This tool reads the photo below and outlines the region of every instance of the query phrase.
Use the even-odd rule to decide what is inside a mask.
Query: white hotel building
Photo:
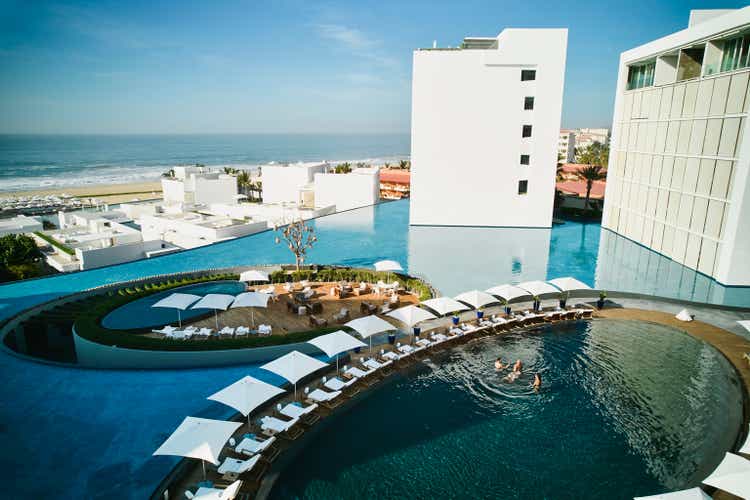
[[[567,42],[567,29],[505,29],[495,38],[466,38],[459,48],[416,49],[413,58],[411,180],[410,223],[414,225],[551,227]]]
[[[622,53],[620,61],[603,220],[603,226],[726,285],[750,285],[750,129],[746,124],[750,100],[750,7],[731,11],[691,11],[689,28]]]

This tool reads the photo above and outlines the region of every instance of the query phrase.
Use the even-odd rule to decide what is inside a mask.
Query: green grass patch
[[[34,234],[48,243],[52,246],[65,253],[69,255],[74,255],[75,251],[71,248],[57,241],[53,238],[41,232],[34,232]]]

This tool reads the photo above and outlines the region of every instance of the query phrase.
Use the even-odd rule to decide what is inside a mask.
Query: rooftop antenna
[[[437,47],[437,41],[435,40],[433,40],[433,49],[436,49]]]

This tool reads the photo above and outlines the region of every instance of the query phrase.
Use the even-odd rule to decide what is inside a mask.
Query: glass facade
[[[653,86],[655,65],[655,61],[650,63],[642,64],[629,67],[627,89],[629,90],[652,86]]]
[[[730,39],[725,41],[723,51],[720,71],[725,72],[747,67],[750,62],[749,52],[750,40],[750,36],[743,36]]]

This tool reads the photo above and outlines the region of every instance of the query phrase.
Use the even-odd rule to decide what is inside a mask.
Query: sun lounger
[[[188,332],[194,333],[195,332],[199,329],[198,328],[194,326],[188,326],[183,329],[183,331]]]
[[[419,347],[415,348],[414,346],[408,344],[404,345],[397,344],[396,349],[400,352],[402,353],[402,357],[405,356],[409,356],[424,349],[424,347]]]
[[[262,324],[258,326],[258,334],[267,336],[272,334],[272,329],[271,325]]]
[[[241,326],[236,328],[235,333],[237,335],[247,335],[250,333],[250,329],[249,328],[244,326]]]
[[[210,336],[212,334],[213,330],[209,328],[201,328],[197,333],[196,331],[195,335],[206,337]]]
[[[241,485],[241,481],[237,481],[238,484],[229,485],[226,489],[222,489],[209,487],[201,487],[191,496],[187,496],[188,491],[185,495],[189,498],[195,498],[195,500],[214,500],[218,499],[225,500],[232,500],[237,497],[237,493]]]
[[[314,403],[304,408],[301,404],[295,403],[289,403],[280,410],[279,412],[284,415],[291,418],[300,418],[304,416],[309,414],[318,408],[318,404]]]
[[[421,347],[426,347],[424,348],[431,346],[433,343],[429,340],[425,338],[421,338],[415,342],[415,344]]]
[[[259,454],[246,460],[241,460],[229,457],[225,458],[223,462],[218,469],[218,473],[222,474],[222,478],[228,480],[236,480],[240,475],[252,470],[255,465],[257,464],[261,457]]]
[[[178,330],[177,328],[170,325],[166,325],[161,329],[155,329],[151,331],[154,333],[164,334],[167,335]]]
[[[449,338],[445,335],[441,333],[433,333],[431,336],[432,341],[432,345],[435,345],[440,344],[448,340]]]
[[[358,381],[358,378],[353,378],[345,382],[339,378],[335,377],[330,379],[325,379],[322,384],[327,388],[333,391],[342,391],[348,388]]]
[[[386,352],[381,352],[381,358],[386,360],[389,361],[397,361],[401,359],[401,356],[394,352],[390,351]]]
[[[334,408],[343,402],[339,397],[342,393],[342,391],[337,391],[329,392],[318,388],[307,394],[306,399],[308,403],[317,403],[327,407],[328,408]]]
[[[344,373],[350,376],[352,380],[361,379],[367,377],[375,371],[374,369],[369,369],[365,371],[356,367],[345,367],[345,371]]]
[[[276,437],[270,437],[262,441],[255,439],[254,435],[246,434],[242,441],[235,447],[235,451],[238,453],[250,456],[261,453],[268,449],[275,441]]]
[[[225,326],[217,333],[221,336],[229,336],[234,335],[235,331],[235,328]]]
[[[388,361],[381,363],[371,358],[361,361],[362,365],[372,370],[378,370],[383,369],[391,365],[394,361]]]
[[[298,417],[288,421],[284,421],[272,416],[265,416],[261,418],[261,430],[267,435],[272,436],[279,433],[287,431],[300,421]]]

